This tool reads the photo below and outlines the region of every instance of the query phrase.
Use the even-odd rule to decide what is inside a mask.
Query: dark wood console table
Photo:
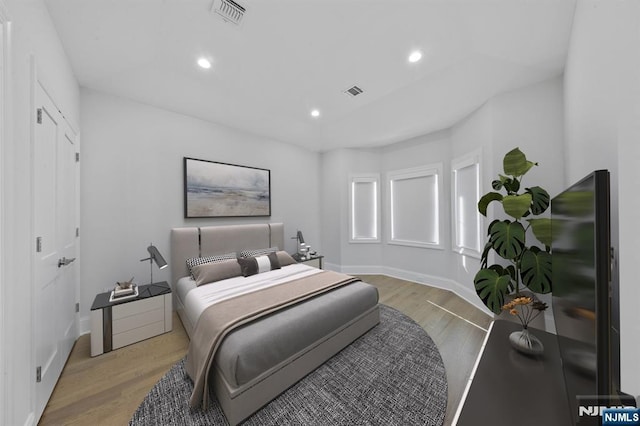
[[[531,357],[520,353],[511,347],[508,339],[509,333],[522,329],[519,324],[503,320],[496,320],[493,324],[467,394],[458,417],[457,426],[475,425],[493,425],[571,426],[571,421],[556,335],[532,328],[532,332],[543,344],[545,349],[543,354],[537,357]]]

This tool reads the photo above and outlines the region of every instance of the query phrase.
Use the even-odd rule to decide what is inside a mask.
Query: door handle
[[[76,258],[72,258],[68,259],[65,257],[64,257],[58,260],[58,268],[65,266],[70,264],[76,260]]]

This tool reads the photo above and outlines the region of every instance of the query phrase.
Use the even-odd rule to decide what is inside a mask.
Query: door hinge
[[[42,252],[42,237],[37,237],[36,240],[36,252]]]
[[[42,108],[38,108],[37,111],[37,124],[42,124],[42,112],[43,112]]]
[[[42,381],[42,370],[41,366],[37,366],[39,367],[36,367],[36,382],[39,383]]]
[[[76,230],[75,234],[77,238],[78,236],[79,238],[79,227],[77,227]]]
[[[80,305],[78,301],[75,305],[75,312],[78,313],[79,313],[80,309]]]
[[[77,152],[75,154],[75,161],[78,162],[80,161],[80,154],[81,153]]]

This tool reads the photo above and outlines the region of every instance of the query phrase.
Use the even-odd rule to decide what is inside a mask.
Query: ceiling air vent
[[[222,17],[226,22],[230,22],[236,25],[240,24],[245,13],[246,9],[238,3],[233,0],[214,0],[212,6],[212,11]]]
[[[363,93],[363,89],[359,88],[359,87],[355,85],[351,87],[345,90],[344,89],[344,93],[352,97],[358,96],[359,95]]]

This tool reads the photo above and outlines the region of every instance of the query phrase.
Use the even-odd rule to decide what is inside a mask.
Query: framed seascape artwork
[[[270,170],[184,157],[184,218],[271,216],[270,178]]]

